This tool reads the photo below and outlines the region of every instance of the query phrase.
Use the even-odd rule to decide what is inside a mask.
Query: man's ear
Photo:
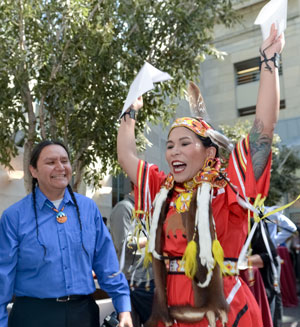
[[[208,148],[207,149],[207,157],[211,158],[215,158],[217,151],[218,150],[214,147],[212,146]]]
[[[37,173],[36,175],[36,169],[31,165],[29,165],[29,170],[33,178],[36,178]]]

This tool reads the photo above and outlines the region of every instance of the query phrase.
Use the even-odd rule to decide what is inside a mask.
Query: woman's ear
[[[207,151],[207,157],[210,158],[215,158],[217,151],[217,149],[215,147],[211,146],[212,147],[208,147],[206,151]]]

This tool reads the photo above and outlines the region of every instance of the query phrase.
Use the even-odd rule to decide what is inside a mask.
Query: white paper
[[[269,36],[270,32],[271,25],[275,22],[275,26],[278,31],[277,36],[278,36],[286,29],[287,17],[287,0],[271,0],[262,8],[257,17],[254,24],[261,26],[262,34],[264,40]]]
[[[141,69],[135,78],[130,87],[129,92],[125,101],[122,111],[121,115],[133,104],[136,99],[148,91],[154,88],[154,83],[161,82],[168,80],[173,78],[169,74],[161,71],[156,68],[147,62],[145,62]]]

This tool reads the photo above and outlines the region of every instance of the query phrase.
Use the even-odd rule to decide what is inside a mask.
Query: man
[[[277,253],[276,249],[280,244],[285,242],[289,238],[290,238],[297,229],[294,223],[280,212],[278,212],[267,217],[267,218],[260,222],[254,234],[252,242],[253,255],[249,257],[249,259],[253,265],[259,268],[263,279],[272,317],[274,327],[282,326],[282,300],[280,290],[280,282],[281,260]],[[272,211],[277,208],[276,206],[270,207],[265,206],[265,212],[267,213]],[[264,238],[262,229],[264,229],[265,238]]]
[[[287,217],[281,212],[277,212],[267,217],[267,224],[270,237],[275,247],[277,247],[288,239],[292,237],[293,235],[297,230],[297,228],[295,224]],[[276,206],[269,207],[265,207],[267,213],[272,211],[276,209],[278,207]]]
[[[130,292],[132,307],[132,313],[133,325],[136,327],[140,326],[147,321],[151,313],[152,303],[153,299],[154,285],[151,266],[147,271],[143,266],[143,260],[141,251],[138,250],[137,242],[137,238],[133,236],[132,211],[134,208],[134,186],[131,181],[131,191],[124,199],[115,205],[111,214],[109,221],[109,227],[119,260],[121,260],[122,254],[125,255],[125,262],[123,270],[131,289]],[[144,250],[147,240],[145,235],[139,234],[139,248]]]
[[[67,149],[61,142],[43,141],[34,148],[31,156],[29,169],[33,178],[31,193],[4,211],[0,221],[0,327],[99,327],[99,309],[91,295],[95,290],[92,269],[96,274],[101,288],[109,294],[119,315],[120,327],[133,327],[130,315],[130,302],[128,285],[123,274],[114,275],[119,269],[118,261],[110,235],[102,220],[101,215],[94,201],[82,195],[73,192],[69,183],[72,176],[72,170]],[[16,298],[8,319],[6,307],[15,294]]]

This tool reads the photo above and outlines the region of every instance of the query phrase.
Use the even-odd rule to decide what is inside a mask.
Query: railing
[[[236,81],[237,85],[240,85],[252,82],[259,81],[260,77],[260,74],[259,69],[257,66],[257,70],[255,70],[248,72],[240,74],[238,72],[236,76]]]

